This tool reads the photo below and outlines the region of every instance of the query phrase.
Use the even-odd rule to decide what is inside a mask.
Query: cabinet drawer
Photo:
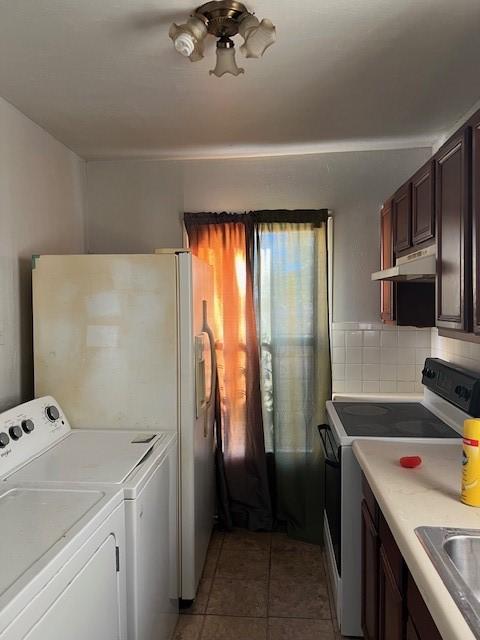
[[[419,640],[443,640],[428,609],[411,575],[409,573],[407,583],[407,604],[408,612]]]
[[[401,553],[386,521],[382,513],[380,513],[379,528],[379,536],[391,569],[393,577],[400,593],[403,595],[405,591],[405,564]]]

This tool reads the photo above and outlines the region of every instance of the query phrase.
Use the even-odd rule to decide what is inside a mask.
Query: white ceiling
[[[277,26],[278,41],[261,60],[238,60],[247,72],[242,76],[217,78],[208,75],[215,62],[213,37],[204,60],[193,64],[174,52],[167,30],[172,18],[181,23],[196,5],[187,0],[0,0],[0,94],[83,157],[142,156],[188,156],[282,149],[315,149],[338,141],[345,146],[369,140],[380,146],[415,144],[434,140],[480,98],[478,79],[480,4],[479,0],[296,0],[258,0],[246,5],[260,17],[269,17]]]

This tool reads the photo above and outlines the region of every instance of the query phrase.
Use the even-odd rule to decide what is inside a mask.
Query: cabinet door
[[[435,231],[434,192],[434,163],[430,160],[414,175],[411,181],[412,187],[412,240],[414,246],[433,239]]]
[[[380,548],[379,559],[379,576],[378,580],[379,584],[379,640],[402,640],[403,636],[404,620],[404,611],[403,598],[398,587],[383,544]]]
[[[435,170],[436,195],[435,199],[437,238],[437,287],[436,291],[437,315],[437,327],[460,331],[469,331],[471,324],[471,233],[470,160],[470,137],[471,129],[467,127],[445,144],[436,155]]]
[[[412,247],[411,222],[411,183],[408,182],[396,192],[392,200],[394,231],[394,250],[396,255],[405,251]]]
[[[393,254],[393,226],[391,201],[387,201],[382,207],[380,224],[381,228],[381,270],[392,267],[394,263]],[[384,323],[394,324],[394,283],[381,281],[380,285],[381,299],[381,318]]]
[[[480,334],[480,114],[477,114],[472,123],[472,159],[473,163],[472,178],[473,180],[472,189],[473,231],[473,304],[473,329],[476,334]]]
[[[442,640],[441,635],[411,575],[408,575],[407,586],[407,603],[409,622],[407,625],[407,636],[408,640]]]
[[[378,534],[368,509],[367,503],[363,499],[361,508],[362,518],[362,601],[361,605],[362,623],[362,628],[365,640],[378,640],[378,553],[379,541]]]

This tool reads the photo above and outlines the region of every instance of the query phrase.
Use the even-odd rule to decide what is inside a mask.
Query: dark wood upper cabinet
[[[399,189],[392,198],[393,223],[394,233],[394,251],[396,255],[406,251],[412,247],[412,239],[411,224],[412,220],[411,197],[411,184],[409,181]]]
[[[473,276],[473,330],[476,335],[480,334],[480,112],[473,117],[472,123],[472,199],[473,241],[472,254]]]
[[[435,157],[435,182],[436,186],[435,199],[437,245],[437,276],[436,299],[437,326],[446,329],[467,332],[471,327],[471,204],[470,181],[471,158],[470,154],[471,128],[466,126],[450,139],[438,152]]]
[[[429,161],[414,175],[411,181],[412,197],[412,242],[414,246],[433,239],[435,235],[435,225],[434,192],[435,188],[434,181],[434,161]]]
[[[381,270],[394,266],[393,243],[393,229],[392,208],[391,201],[387,201],[383,206],[381,212],[380,226],[381,230]],[[382,282],[380,283],[381,301],[381,318],[383,322],[390,324],[394,323],[395,316],[394,309],[394,286],[392,282]]]

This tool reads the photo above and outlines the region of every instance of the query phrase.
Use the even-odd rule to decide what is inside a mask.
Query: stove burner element
[[[347,405],[343,410],[344,413],[355,416],[378,416],[387,414],[389,411],[387,408],[367,403],[359,404]]]

